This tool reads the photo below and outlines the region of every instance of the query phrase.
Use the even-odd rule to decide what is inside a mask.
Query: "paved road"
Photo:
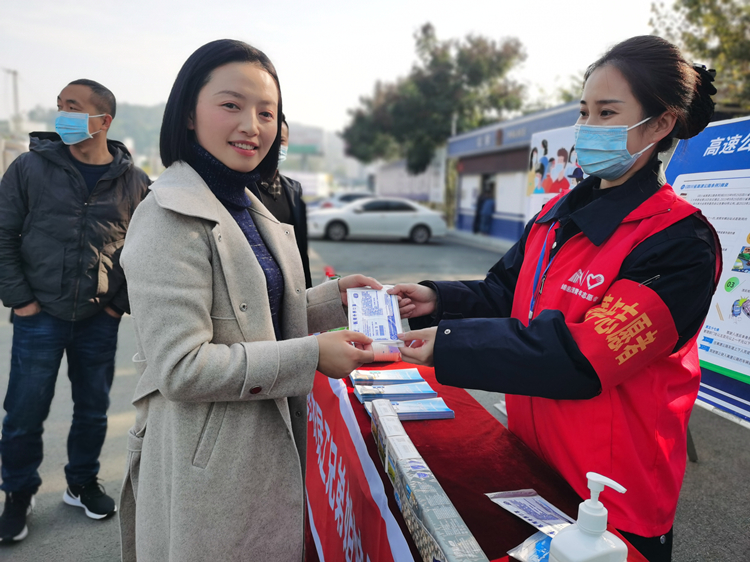
[[[675,525],[675,562],[698,562],[750,559],[750,519],[746,506],[750,493],[750,431],[700,409],[695,409],[691,426],[700,459],[698,464],[689,463]],[[99,522],[88,520],[81,510],[63,504],[61,499],[65,486],[63,467],[66,462],[65,441],[72,412],[69,382],[62,367],[51,412],[45,427],[45,459],[41,470],[44,483],[37,497],[37,509],[29,520],[30,534],[26,541],[11,547],[0,547],[0,560],[18,562],[114,562],[119,560],[119,537],[116,519]],[[480,278],[498,258],[497,253],[449,242],[433,243],[423,247],[400,243],[331,242],[315,241],[310,249],[314,283],[322,282],[324,265],[331,265],[339,274],[366,273],[385,283],[429,279],[442,280]],[[137,378],[129,360],[134,352],[131,321],[126,316],[121,325],[114,387],[112,392],[108,436],[102,456],[101,476],[108,491],[117,497],[125,460],[126,432],[135,417],[130,402]],[[0,396],[5,396],[12,330],[0,309]],[[502,396],[479,392],[472,392],[501,422],[504,417],[492,406]]]

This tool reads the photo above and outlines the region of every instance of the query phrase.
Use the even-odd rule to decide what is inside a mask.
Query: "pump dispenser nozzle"
[[[606,531],[608,511],[599,500],[599,495],[607,485],[622,494],[627,490],[615,481],[594,472],[586,473],[591,497],[580,503],[577,522],[572,525],[561,530],[551,541],[549,562],[626,562],[627,556],[627,547],[623,541],[613,534]]]
[[[625,493],[627,490],[619,484],[611,479],[594,472],[588,472],[586,476],[588,480],[588,487],[591,492],[591,496],[590,500],[594,503],[599,503],[598,500],[599,493],[604,490],[604,486],[608,486],[620,493]]]
[[[625,488],[611,479],[594,472],[588,472],[586,476],[588,480],[588,487],[591,493],[591,497],[579,505],[578,525],[581,530],[592,533],[599,534],[606,530],[607,520],[607,510],[599,500],[599,494],[603,491],[605,486],[608,486],[620,493],[626,492]]]

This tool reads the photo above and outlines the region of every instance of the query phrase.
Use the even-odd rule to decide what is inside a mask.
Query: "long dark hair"
[[[276,138],[268,153],[256,169],[264,180],[271,179],[276,171],[281,140],[282,106],[281,91],[276,70],[268,57],[261,51],[241,41],[226,39],[221,39],[204,45],[198,49],[189,57],[180,70],[170,93],[165,109],[160,135],[160,152],[163,165],[167,167],[178,161],[186,161],[190,150],[190,144],[194,139],[194,132],[188,129],[189,120],[195,111],[199,92],[209,81],[213,70],[228,63],[245,62],[257,64],[270,74],[279,89],[279,99],[277,111],[277,133]]]
[[[588,67],[584,77],[584,83],[597,68],[610,64],[621,72],[644,111],[643,118],[658,116],[668,110],[676,116],[676,123],[672,131],[657,144],[655,154],[671,148],[673,138],[682,139],[692,138],[702,131],[710,121],[714,112],[714,103],[710,96],[717,92],[713,85],[714,73],[703,66],[688,63],[676,46],[657,36],[648,35],[630,38],[611,48],[605,55]]]

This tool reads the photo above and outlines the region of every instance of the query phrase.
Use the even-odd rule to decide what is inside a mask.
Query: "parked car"
[[[349,203],[366,198],[372,198],[374,194],[367,192],[340,192],[330,197],[322,199],[313,203],[308,203],[307,207],[309,211],[315,209],[340,208]]]
[[[420,244],[428,242],[431,238],[445,236],[447,228],[443,217],[438,213],[406,199],[396,198],[369,198],[355,201],[340,208],[317,209],[308,213],[308,236],[313,237],[325,237],[331,240],[340,241],[349,238],[390,238],[409,239],[413,242]]]

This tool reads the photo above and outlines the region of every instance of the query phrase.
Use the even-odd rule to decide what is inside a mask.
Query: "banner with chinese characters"
[[[702,371],[702,380],[698,400],[700,404],[750,428],[750,117],[712,123],[698,136],[688,141],[680,141],[666,170],[667,179],[679,195],[701,210],[719,234],[723,258],[723,272],[704,325],[698,339]]]
[[[347,396],[347,388],[343,381],[330,379],[318,373],[312,391],[308,397],[308,428],[306,478],[307,503],[310,526],[320,560],[327,562],[414,562],[405,538],[391,512],[378,470],[369,455]]]

